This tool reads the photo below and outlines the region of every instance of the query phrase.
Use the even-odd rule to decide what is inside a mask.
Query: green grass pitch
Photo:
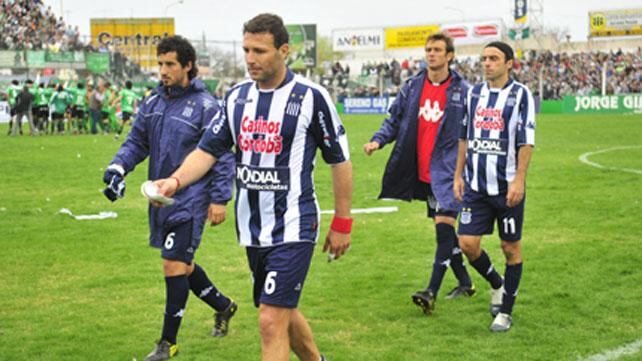
[[[433,315],[426,317],[411,302],[410,295],[427,284],[435,247],[434,231],[422,203],[377,201],[382,172],[391,146],[367,158],[360,149],[382,122],[381,116],[344,116],[354,167],[354,208],[399,206],[398,213],[355,215],[352,249],[344,259],[329,264],[318,246],[299,306],[312,326],[319,348],[331,360],[575,360],[642,339],[642,253],[642,175],[592,167],[577,160],[582,153],[621,146],[641,146],[597,154],[589,159],[606,167],[642,169],[642,116],[538,116],[537,145],[527,179],[527,196],[523,246],[524,272],[514,313],[514,328],[506,334],[489,333],[488,285],[468,266],[479,293],[473,298],[448,301],[442,297],[456,283],[451,272],[447,274]],[[159,252],[147,246],[147,205],[137,189],[146,178],[146,164],[142,164],[128,177],[126,198],[111,205],[99,192],[103,170],[121,143],[106,136],[82,136],[6,137],[6,125],[0,128],[0,252],[0,360],[142,360],[160,334],[164,304],[164,283]],[[220,227],[208,228],[196,258],[221,290],[235,299],[240,307],[227,337],[218,340],[208,336],[213,323],[211,311],[191,294],[179,336],[179,360],[259,360],[260,349],[256,311],[251,302],[251,279],[243,248],[236,244],[231,203],[228,220]],[[315,185],[322,209],[333,209],[329,169],[318,156]],[[63,207],[81,215],[115,210],[119,218],[99,221],[78,221],[56,213]],[[503,273],[503,262],[496,233],[482,242],[497,267]],[[322,238],[331,219],[323,215]],[[640,353],[622,359],[640,359]]]

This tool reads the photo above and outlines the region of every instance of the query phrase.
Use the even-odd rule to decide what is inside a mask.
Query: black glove
[[[124,180],[125,172],[122,166],[116,164],[112,164],[107,168],[103,177],[103,181],[107,186],[103,191],[103,193],[109,200],[113,202],[120,198],[124,198],[125,189],[126,185]]]

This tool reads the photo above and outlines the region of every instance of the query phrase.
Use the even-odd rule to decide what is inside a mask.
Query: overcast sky
[[[394,0],[388,1],[328,0],[317,1],[301,0],[220,0],[214,1],[182,0],[44,0],[45,4],[52,6],[56,14],[64,16],[71,25],[79,25],[82,35],[89,35],[90,18],[113,17],[174,17],[176,33],[192,39],[201,38],[204,32],[208,40],[241,40],[242,23],[261,12],[271,12],[281,15],[287,24],[317,24],[318,34],[330,36],[332,29],[364,27],[381,27],[430,24],[466,20],[485,20],[501,18],[507,26],[512,26],[511,5],[515,0],[461,0],[439,1]],[[543,12],[540,16],[545,26],[569,30],[573,40],[586,40],[588,28],[588,11],[642,7],[641,0],[528,0],[534,5],[541,3]]]

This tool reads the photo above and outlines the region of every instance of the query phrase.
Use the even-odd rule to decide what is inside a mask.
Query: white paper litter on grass
[[[399,210],[397,206],[393,207],[377,207],[371,208],[357,209],[353,209],[351,210],[351,214],[359,214],[382,213],[391,213],[396,212]],[[334,210],[323,210],[319,213],[324,214],[334,214]]]
[[[70,210],[66,208],[61,208],[63,209],[60,209],[59,213],[66,214],[77,220],[99,220],[104,219],[117,218],[118,216],[116,212],[109,211],[101,212],[97,213],[99,214],[85,215],[74,215]]]

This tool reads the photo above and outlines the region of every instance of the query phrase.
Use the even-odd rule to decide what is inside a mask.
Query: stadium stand
[[[16,1],[6,0],[0,0],[0,28],[2,32],[0,39],[0,49],[25,50],[43,50],[60,51],[81,50],[84,46],[80,40],[79,26],[74,27],[66,24],[62,17],[56,17],[51,8],[46,6],[40,0],[20,0]]]
[[[530,50],[525,52],[523,58],[516,61],[513,74],[519,81],[526,84],[535,94],[539,96],[541,80],[542,99],[547,100],[560,99],[567,95],[583,95],[600,94],[602,86],[603,67],[605,68],[606,84],[606,94],[622,94],[642,92],[642,47],[636,50],[625,52],[621,50],[606,52],[580,52],[574,53]],[[325,85],[333,88],[338,98],[342,96],[377,96],[380,91],[377,85],[380,78],[382,82],[384,94],[395,95],[400,84],[426,67],[425,60],[408,58],[400,61],[394,59],[390,61],[369,61],[364,63],[356,76],[342,70],[349,66],[338,62],[332,66],[332,72],[325,71]],[[472,83],[481,82],[483,73],[479,59],[470,57],[455,58],[453,67]]]

